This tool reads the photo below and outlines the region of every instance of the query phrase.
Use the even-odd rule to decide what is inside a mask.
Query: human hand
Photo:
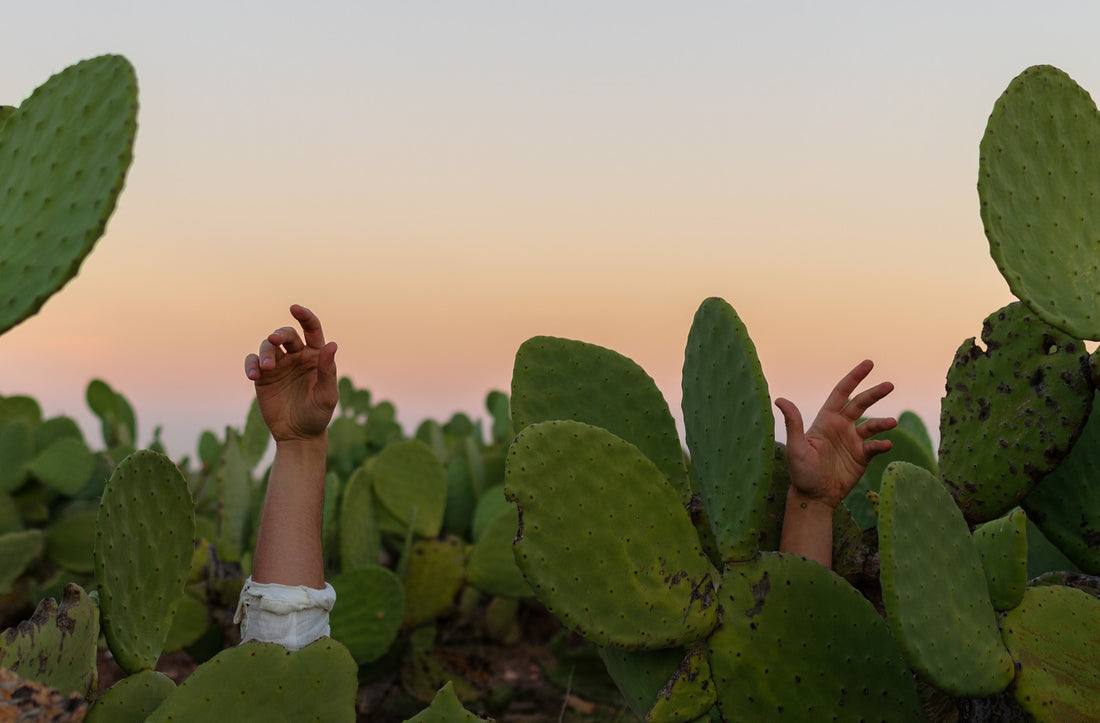
[[[857,424],[869,407],[889,394],[893,389],[891,382],[883,382],[852,397],[852,393],[871,371],[873,363],[866,359],[850,371],[833,389],[811,426],[804,433],[802,416],[796,406],[788,400],[780,398],[775,403],[783,414],[787,431],[787,454],[791,479],[791,494],[808,501],[819,502],[834,510],[859,480],[871,458],[890,449],[891,441],[872,439],[873,435],[893,428],[898,424],[894,418],[871,418]]]
[[[245,359],[245,375],[254,382],[261,413],[276,442],[316,439],[325,433],[339,398],[335,357],[337,346],[334,342],[325,342],[321,324],[316,315],[304,307],[294,304],[289,311],[302,327],[304,341],[295,328],[288,326],[279,328],[262,341],[257,354],[248,354]]]

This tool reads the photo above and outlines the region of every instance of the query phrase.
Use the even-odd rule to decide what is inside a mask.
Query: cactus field
[[[269,435],[255,404],[224,430],[203,432],[190,456],[173,461],[139,423],[121,379],[88,381],[85,401],[101,424],[92,440],[67,416],[49,417],[8,378],[0,413],[0,720],[174,721],[217,720],[417,721],[645,721],[649,723],[762,720],[1065,721],[1095,719],[1100,702],[1100,417],[1093,406],[1100,358],[1085,346],[1100,339],[1100,114],[1088,93],[1058,68],[1034,65],[1013,79],[994,106],[978,149],[980,214],[992,257],[1018,300],[986,316],[980,338],[964,339],[945,371],[936,449],[925,420],[906,412],[885,436],[894,447],[874,461],[834,518],[834,570],[777,549],[788,485],[786,449],[774,436],[773,400],[748,328],[727,300],[707,297],[685,327],[681,441],[674,415],[651,377],[634,361],[606,347],[570,339],[534,335],[516,351],[510,391],[487,393],[484,410],[403,429],[393,405],[345,377],[329,432],[323,539],[326,575],[338,594],[329,636],[293,653],[273,644],[240,643],[233,612],[252,557],[265,492]],[[0,331],[26,321],[74,276],[103,233],[126,180],[138,124],[138,74],[120,55],[77,62],[45,82],[19,106],[0,106]]]

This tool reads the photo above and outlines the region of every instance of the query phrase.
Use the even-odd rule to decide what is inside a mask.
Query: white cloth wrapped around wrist
[[[245,581],[234,617],[234,623],[240,624],[242,642],[253,640],[278,643],[290,650],[298,650],[321,637],[330,635],[329,612],[335,603],[336,592],[328,582],[322,589],[273,583],[255,583],[250,576]]]

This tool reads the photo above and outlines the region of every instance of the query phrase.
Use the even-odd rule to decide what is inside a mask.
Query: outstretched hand
[[[321,324],[316,315],[304,307],[294,304],[289,311],[302,327],[302,336],[291,326],[280,327],[261,342],[258,353],[246,355],[244,367],[247,378],[254,382],[261,413],[276,442],[315,439],[326,431],[339,398],[335,357],[337,346],[334,342],[325,342]]]
[[[804,499],[823,503],[834,510],[858,482],[872,457],[892,448],[890,440],[872,439],[875,434],[894,428],[897,424],[894,418],[872,418],[858,422],[868,408],[889,394],[893,389],[891,382],[883,382],[852,397],[852,393],[871,371],[873,363],[866,359],[850,371],[834,388],[810,427],[804,431],[802,417],[797,407],[787,399],[777,399],[775,403],[784,416],[787,433],[787,454],[791,479],[791,493],[799,495]]]

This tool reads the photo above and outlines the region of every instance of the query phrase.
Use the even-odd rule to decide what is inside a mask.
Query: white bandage
[[[256,583],[249,577],[245,582],[234,617],[234,622],[240,624],[242,642],[253,640],[278,643],[290,650],[298,650],[319,638],[330,634],[329,613],[336,600],[335,590],[327,582],[322,590],[303,586],[291,586],[272,583]]]

